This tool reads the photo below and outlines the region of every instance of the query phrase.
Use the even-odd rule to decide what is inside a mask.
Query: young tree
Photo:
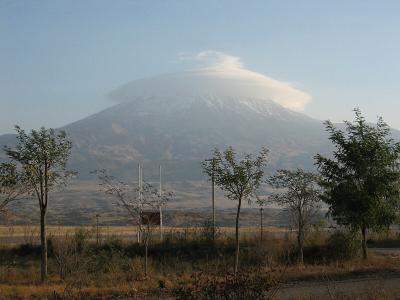
[[[36,196],[38,200],[40,211],[41,256],[41,281],[44,282],[47,276],[47,250],[46,227],[46,216],[49,198],[49,191],[60,184],[65,183],[65,179],[72,173],[66,170],[66,164],[70,155],[71,147],[71,143],[68,139],[64,130],[57,133],[52,129],[47,129],[43,127],[38,130],[33,130],[28,134],[18,126],[16,126],[17,136],[17,143],[14,148],[6,147],[4,150],[15,166],[14,169],[19,170],[20,174],[24,179],[24,184],[27,190],[32,191]]]
[[[138,226],[138,231],[142,232],[144,229],[141,222],[141,213],[144,208],[152,209],[158,211],[160,206],[164,206],[172,197],[173,193],[169,191],[163,190],[161,193],[149,183],[145,182],[144,181],[141,187],[135,187],[122,181],[117,180],[114,176],[108,174],[106,170],[98,170],[93,173],[96,173],[104,192],[109,195],[114,196],[116,200],[115,204],[125,209],[131,218],[134,224]]]
[[[256,196],[256,200],[255,202],[259,209],[260,215],[260,242],[264,241],[263,240],[263,236],[264,230],[263,226],[264,222],[264,214],[265,208],[271,201],[266,197],[259,197],[259,195],[254,195]]]
[[[376,125],[367,124],[359,109],[355,109],[355,123],[345,121],[346,127],[345,131],[338,129],[329,121],[325,122],[326,128],[330,135],[330,139],[335,147],[332,158],[327,158],[317,154],[315,158],[322,177],[321,185],[325,190],[323,199],[329,206],[329,212],[337,223],[361,231],[363,256],[367,259],[367,229],[380,230],[388,227],[397,219],[399,200],[399,182],[400,178],[399,165],[400,144],[393,141],[390,135],[390,127],[379,117]]]
[[[116,200],[116,204],[121,207],[124,208],[131,218],[134,224],[138,226],[138,231],[143,238],[145,249],[145,276],[147,277],[148,246],[151,238],[151,223],[154,221],[149,218],[149,215],[143,213],[143,209],[158,211],[160,207],[164,207],[171,199],[173,194],[169,191],[162,191],[162,193],[151,185],[150,183],[145,182],[139,187],[134,187],[121,181],[116,180],[113,176],[107,174],[106,170],[101,170],[96,172],[105,193],[114,196]]]
[[[303,171],[301,168],[294,171],[288,170],[278,170],[276,174],[268,179],[268,181],[274,188],[283,190],[281,192],[271,195],[270,199],[274,202],[288,210],[290,213],[297,229],[297,236],[299,259],[300,263],[303,264],[303,248],[304,240],[312,218],[317,212],[319,208],[320,196],[320,192],[318,186],[318,176],[312,173]]]
[[[255,159],[251,154],[246,154],[243,159],[238,159],[236,153],[232,147],[228,147],[224,152],[220,152],[217,148],[214,152],[213,159],[204,161],[202,165],[204,172],[210,177],[214,176],[214,181],[226,194],[227,198],[237,202],[236,224],[235,228],[236,250],[234,265],[234,270],[235,276],[237,275],[239,262],[239,246],[240,242],[239,237],[239,223],[241,207],[244,200],[251,201],[260,185],[264,174],[264,168],[266,164],[268,152],[267,148],[262,149],[259,155]]]

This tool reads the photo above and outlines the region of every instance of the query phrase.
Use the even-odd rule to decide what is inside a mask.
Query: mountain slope
[[[189,72],[179,73],[134,81],[112,91],[109,96],[116,102],[112,107],[62,128],[70,135],[73,145],[70,167],[79,172],[81,178],[90,177],[90,171],[104,168],[122,177],[135,177],[137,162],[144,164],[147,177],[156,176],[159,162],[164,165],[169,180],[185,180],[202,178],[200,162],[209,156],[215,147],[222,149],[231,144],[238,152],[256,153],[264,146],[270,150],[269,168],[273,170],[277,168],[291,168],[296,167],[313,168],[313,156],[317,153],[328,153],[331,147],[322,123],[292,109],[299,109],[309,101],[309,96],[287,84],[241,68],[230,69],[207,68]],[[12,135],[0,136],[0,145],[9,144],[12,140]]]
[[[257,152],[263,145],[271,150],[271,166],[312,165],[312,157],[316,151],[327,148],[322,140],[323,132],[320,122],[289,109],[298,109],[310,100],[309,95],[289,85],[245,69],[240,66],[230,67],[213,66],[192,71],[158,76],[152,78],[137,80],[124,85],[111,92],[110,97],[118,104],[99,113],[69,125],[64,128],[71,135],[74,145],[72,167],[79,170],[84,174],[95,168],[106,168],[123,176],[132,176],[133,170],[138,162],[145,164],[150,174],[160,162],[167,166],[170,177],[178,180],[201,177],[200,161],[210,155],[214,147],[223,148],[230,144],[242,152]]]

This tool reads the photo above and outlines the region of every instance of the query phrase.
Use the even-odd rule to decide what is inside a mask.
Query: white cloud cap
[[[286,108],[296,111],[303,111],[305,107],[312,99],[311,95],[294,87],[288,82],[280,81],[264,75],[244,68],[241,58],[216,51],[208,50],[192,55],[179,54],[179,60],[193,63],[196,67],[186,72],[163,75],[152,78],[133,81],[115,90],[110,94],[112,98],[120,102],[132,101],[139,98],[156,96],[160,97],[164,96],[169,99],[172,97],[190,98],[194,95],[211,95],[217,97],[250,98],[271,100],[281,105]]]
[[[180,54],[180,60],[187,61],[196,61],[202,63],[202,67],[205,68],[219,70],[235,69],[239,69],[243,67],[243,64],[240,58],[235,56],[229,55],[221,52],[210,50],[205,50],[207,51],[202,51],[193,56],[188,56],[184,54]]]

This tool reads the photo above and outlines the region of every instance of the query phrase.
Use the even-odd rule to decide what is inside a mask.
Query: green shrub
[[[328,237],[324,243],[320,244],[315,244],[309,245],[304,248],[304,256],[305,262],[310,263],[325,263],[327,262],[348,260],[352,259],[356,257],[360,254],[360,247],[361,243],[357,235],[351,232],[345,231],[336,231]]]
[[[361,242],[357,235],[351,232],[337,231],[330,236],[327,241],[326,247],[327,247],[326,251],[326,255],[332,260],[347,260],[352,259],[359,255]]]
[[[73,237],[76,248],[78,253],[82,253],[86,247],[90,238],[90,233],[89,231],[82,228],[78,228],[80,229],[76,229]]]
[[[212,242],[214,239],[214,234],[215,236],[215,240],[217,240],[221,235],[221,231],[219,227],[219,226],[216,225],[214,229],[213,226],[212,220],[208,219],[203,223],[203,224],[201,228],[200,235],[201,240],[202,240],[206,242]],[[215,234],[214,232],[215,229]]]

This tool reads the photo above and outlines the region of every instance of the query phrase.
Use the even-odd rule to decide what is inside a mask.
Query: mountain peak
[[[213,65],[184,72],[160,75],[151,78],[141,79],[129,82],[114,90],[109,94],[110,98],[119,103],[130,102],[145,101],[150,98],[163,98],[168,102],[170,98],[183,100],[188,99],[207,97],[208,101],[212,99],[222,99],[231,98],[231,100],[240,99],[255,99],[264,100],[268,102],[272,100],[286,108],[296,111],[303,111],[307,103],[311,102],[311,96],[305,92],[294,87],[288,82],[280,81],[244,68],[238,63],[231,59],[226,62],[220,62]]]

